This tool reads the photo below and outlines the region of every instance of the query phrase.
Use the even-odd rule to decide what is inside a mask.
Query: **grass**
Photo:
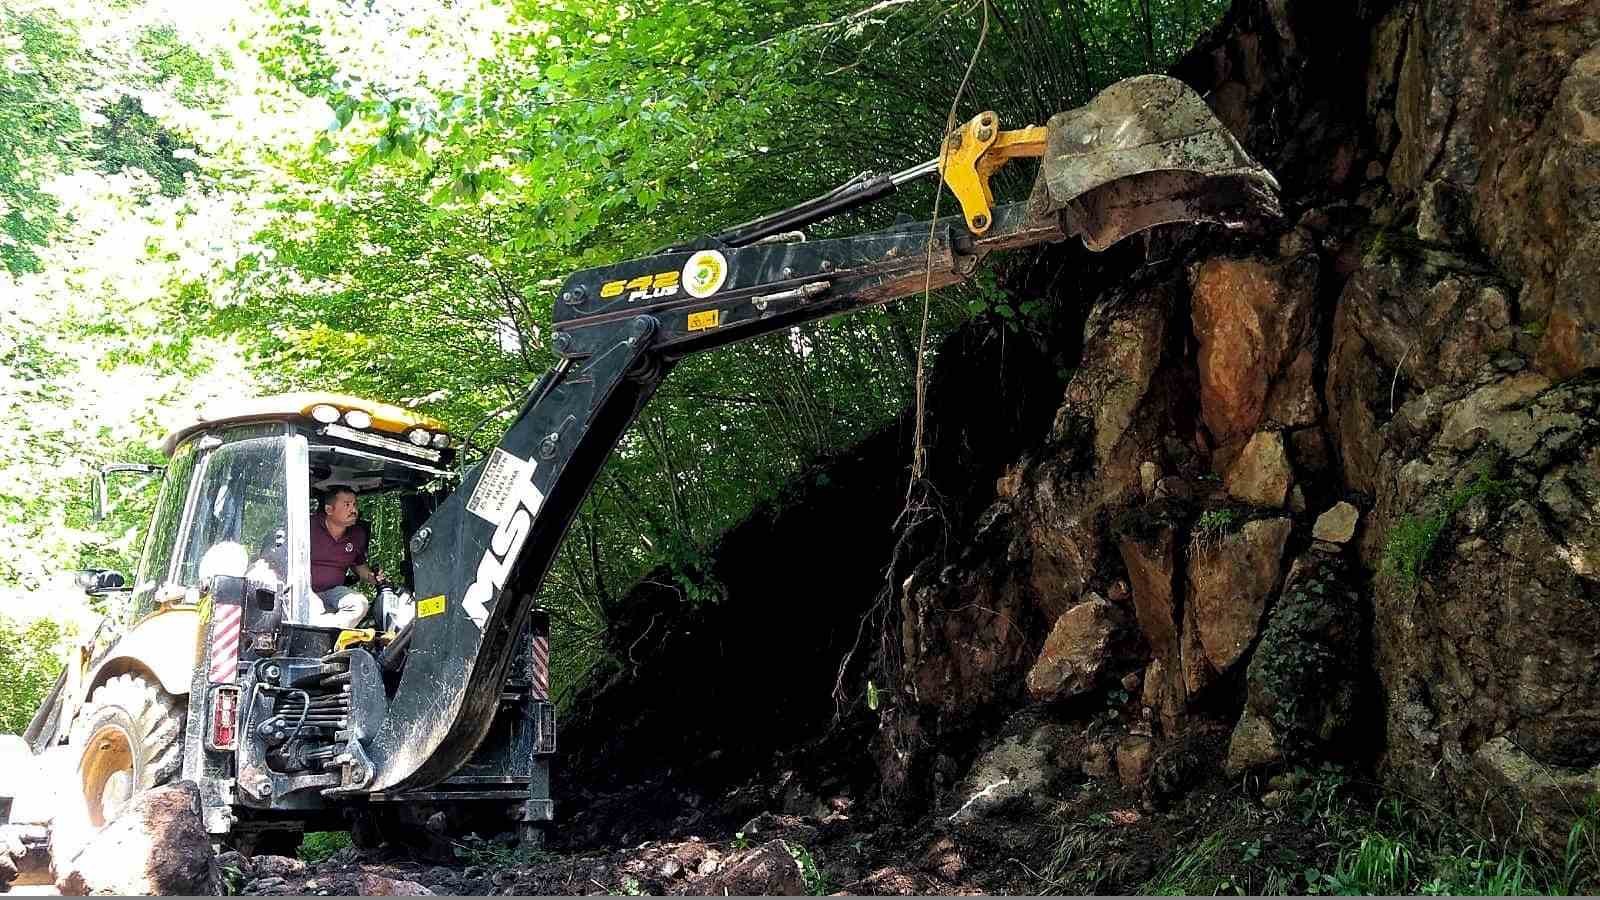
[[[1246,516],[1237,509],[1228,507],[1206,510],[1196,521],[1192,527],[1190,535],[1191,552],[1200,552],[1217,546],[1225,536],[1241,526]]]
[[[452,841],[452,850],[457,859],[470,866],[477,866],[497,870],[546,864],[557,858],[556,854],[542,848],[517,844],[507,844],[470,834],[459,840]]]
[[[1505,840],[1491,840],[1437,810],[1417,808],[1392,795],[1372,801],[1337,773],[1322,773],[1293,788],[1293,799],[1270,811],[1243,801],[1225,821],[1209,821],[1204,832],[1167,853],[1156,874],[1137,887],[1137,893],[1156,895],[1237,894],[1398,895],[1466,895],[1489,896],[1566,895],[1593,893],[1600,885],[1600,817],[1595,800],[1571,828],[1564,853],[1553,857]]]
[[[339,851],[352,846],[351,835],[347,832],[325,832],[306,832],[297,851],[298,857],[305,862],[313,864],[325,861]]]
[[[1226,831],[1218,830],[1210,833],[1191,846],[1178,852],[1162,872],[1141,888],[1140,893],[1163,896],[1206,895],[1218,893],[1219,879],[1231,879],[1228,874],[1220,872],[1217,865],[1219,855],[1227,838]]]
[[[1405,516],[1391,528],[1387,537],[1381,563],[1383,571],[1394,577],[1403,588],[1410,590],[1417,586],[1440,538],[1456,514],[1476,497],[1498,497],[1509,491],[1512,482],[1493,478],[1487,465],[1467,483],[1450,494],[1433,514]]]

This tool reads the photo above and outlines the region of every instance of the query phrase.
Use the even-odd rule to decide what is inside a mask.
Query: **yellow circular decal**
[[[681,276],[681,282],[685,290],[691,297],[702,298],[710,296],[722,287],[727,277],[728,268],[726,259],[722,253],[716,250],[701,250],[692,255],[685,264]]]

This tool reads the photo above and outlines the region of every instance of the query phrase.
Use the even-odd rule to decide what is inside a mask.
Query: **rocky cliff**
[[[1600,164],[1600,3],[1593,0],[1241,0],[1176,68],[1284,185],[1284,220],[1249,233],[1170,228],[1099,257],[1068,246],[1005,276],[1013,297],[1048,299],[1055,314],[1020,335],[978,320],[951,340],[930,387],[930,474],[904,510],[905,422],[857,450],[812,498],[763,512],[731,535],[717,566],[729,600],[695,621],[702,633],[743,634],[750,643],[709,653],[649,636],[666,600],[646,585],[617,612],[616,643],[634,655],[629,669],[590,693],[568,739],[571,784],[591,800],[604,794],[618,753],[644,740],[681,795],[714,748],[794,766],[782,750],[829,731],[871,742],[870,765],[832,761],[832,784],[852,783],[906,809],[960,809],[999,753],[1011,784],[1030,766],[1121,780],[1158,808],[1180,789],[1197,740],[1214,738],[1229,773],[1261,773],[1328,760],[1349,763],[1454,814],[1557,847],[1600,787]],[[701,671],[686,702],[743,704],[738,734],[682,736],[640,699],[683,685],[679,662]],[[831,718],[835,684],[850,702]]]

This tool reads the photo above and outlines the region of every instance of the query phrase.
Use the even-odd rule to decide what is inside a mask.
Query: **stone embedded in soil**
[[[1055,623],[1037,659],[1026,678],[1027,691],[1036,701],[1055,701],[1079,695],[1097,687],[1108,670],[1118,661],[1117,646],[1126,630],[1126,619],[1122,608],[1091,592],[1087,599],[1063,613]]]
[[[1105,743],[1098,741],[1092,741],[1084,747],[1080,767],[1085,776],[1093,778],[1105,778],[1110,776],[1114,769],[1114,758],[1112,750]]]
[[[922,856],[922,867],[927,871],[948,881],[958,881],[966,867],[965,857],[959,845],[948,835],[937,837]]]
[[[1344,544],[1351,540],[1354,536],[1359,518],[1359,511],[1353,504],[1341,501],[1318,517],[1313,530],[1313,537],[1318,540],[1339,544]]]
[[[1059,725],[1025,725],[1016,729],[1008,722],[1007,731],[1012,733],[997,741],[974,762],[955,790],[948,797],[946,820],[957,827],[981,821],[997,809],[1025,800],[1041,803],[1048,801],[1044,789],[1059,773],[1061,766],[1073,764],[1059,758],[1060,750],[1069,743],[1068,731]]]
[[[431,896],[435,893],[425,886],[413,881],[392,878],[364,871],[357,879],[357,886],[360,896]]]
[[[1288,518],[1250,520],[1239,531],[1194,550],[1188,569],[1189,594],[1199,641],[1214,671],[1224,673],[1240,660],[1258,633],[1267,602],[1279,584],[1284,549],[1293,525]]]
[[[1143,784],[1149,774],[1153,760],[1155,746],[1154,741],[1147,737],[1135,735],[1129,735],[1118,744],[1116,755],[1118,774],[1124,786],[1133,787]]]
[[[1230,739],[1225,767],[1228,775],[1235,776],[1254,769],[1278,763],[1282,760],[1282,753],[1269,723],[1263,718],[1246,708],[1235,728]]]
[[[1283,508],[1292,480],[1292,472],[1281,433],[1276,431],[1262,431],[1252,436],[1228,469],[1224,481],[1229,495],[1240,501],[1259,507]]]
[[[303,874],[306,869],[306,864],[301,860],[294,858],[272,855],[258,855],[250,858],[250,864],[254,873],[260,876],[289,876]]]
[[[1143,462],[1139,468],[1141,491],[1147,497],[1151,497],[1154,493],[1158,482],[1161,476],[1161,469],[1157,464],[1151,461]]]
[[[685,894],[695,896],[798,896],[807,894],[805,882],[798,863],[784,841],[773,840],[759,846],[736,852],[728,857],[725,864],[714,874],[690,884]]]

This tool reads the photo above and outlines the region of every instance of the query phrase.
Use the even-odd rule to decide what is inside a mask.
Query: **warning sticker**
[[[692,332],[714,328],[720,324],[720,310],[713,309],[688,315],[687,320],[687,330]]]
[[[446,606],[446,599],[443,594],[418,601],[417,606],[417,618],[424,618],[444,613]]]
[[[484,465],[481,476],[467,504],[467,510],[497,527],[502,524],[514,505],[512,501],[518,482],[530,478],[531,463],[497,448]]]

